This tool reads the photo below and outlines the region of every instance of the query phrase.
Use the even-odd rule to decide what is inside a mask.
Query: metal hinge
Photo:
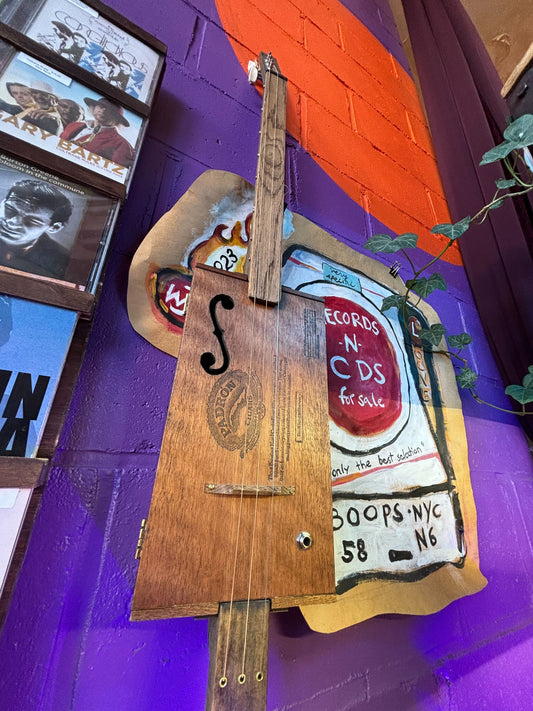
[[[146,534],[147,528],[147,519],[145,518],[141,520],[141,525],[137,545],[135,555],[135,559],[138,560],[140,559],[143,545]]]

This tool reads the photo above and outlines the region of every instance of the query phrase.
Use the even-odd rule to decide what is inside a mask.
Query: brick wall
[[[421,231],[428,253],[438,248],[427,228],[447,215],[428,136],[385,0],[279,0],[275,1],[199,0],[161,0],[148,6],[141,0],[112,0],[111,5],[169,45],[168,66],[130,195],[117,232],[85,362],[0,643],[0,706],[11,711],[202,710],[208,659],[206,621],[183,619],[130,624],[128,617],[136,571],[133,555],[140,521],[148,509],[175,362],[141,339],[130,326],[125,309],[127,274],[132,255],[152,224],[184,193],[195,178],[207,168],[230,170],[253,182],[261,96],[247,84],[243,66],[259,49],[271,49],[289,78],[288,205],[359,250],[372,232]],[[269,706],[270,711],[425,710],[529,709],[533,683],[528,668],[533,650],[528,627],[531,623],[533,467],[521,431],[513,418],[466,400],[464,406],[472,480],[478,511],[481,567],[490,582],[485,590],[428,617],[381,617],[329,636],[309,632],[297,609],[271,617]],[[469,330],[476,338],[470,354],[481,374],[480,392],[503,406],[500,381],[485,342],[462,268],[450,262],[442,269],[450,288],[433,302],[450,329]]]

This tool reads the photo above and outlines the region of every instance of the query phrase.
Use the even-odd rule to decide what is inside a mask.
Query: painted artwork
[[[404,612],[419,614],[436,611],[455,598],[482,588],[485,580],[478,570],[474,507],[469,481],[463,420],[453,370],[448,359],[425,352],[416,332],[439,320],[433,310],[423,303],[411,307],[408,326],[403,326],[394,309],[381,312],[384,298],[398,293],[400,285],[385,266],[350,249],[301,216],[284,211],[283,285],[324,298],[325,304],[331,455],[337,605],[314,605],[301,608],[311,628],[329,632],[381,613]],[[133,327],[150,342],[174,356],[178,354],[192,272],[197,263],[205,263],[227,271],[243,271],[250,230],[254,192],[252,186],[234,174],[210,171],[201,176],[168,214],[158,222],[136,252],[130,272],[127,307]]]
[[[77,320],[77,313],[72,311],[0,294],[0,456],[35,457],[52,403]]]
[[[0,84],[0,131],[13,136],[122,184],[126,183],[136,158],[142,119],[136,115],[45,64],[19,51],[10,60],[1,77]],[[10,54],[12,49],[4,43],[0,43],[0,51]]]
[[[441,398],[431,355],[423,350],[416,336],[418,329],[429,327],[422,313],[413,311],[411,323],[416,345],[405,331],[395,309],[381,313],[382,300],[395,292],[360,272],[354,271],[303,248],[293,248],[286,253],[283,274],[283,285],[325,298],[333,505],[333,526],[335,535],[337,592],[342,594],[366,578],[414,577],[446,562],[462,565],[465,553],[461,519],[450,466],[442,418],[430,417]]]

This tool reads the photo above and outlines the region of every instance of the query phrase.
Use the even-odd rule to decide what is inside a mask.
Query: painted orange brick
[[[424,184],[419,181],[404,168],[337,119],[310,98],[307,104],[307,122],[308,150],[327,171],[326,163],[333,164],[340,170],[356,177],[362,185],[370,187],[376,192],[399,205],[407,205],[411,214],[417,214],[422,221],[429,221],[431,217]]]
[[[419,99],[415,84],[410,76],[397,61],[392,54],[389,53],[389,57],[397,72],[397,80],[400,92],[404,98],[405,103],[408,108],[412,108],[414,111],[419,105]]]
[[[409,232],[413,232],[419,236],[418,246],[432,256],[436,256],[447,243],[447,239],[441,235],[431,234],[430,230],[433,224],[428,225],[421,222],[414,217],[405,213],[378,195],[369,191],[367,194],[368,206],[371,215],[375,216],[383,223],[388,225],[395,224],[394,230],[398,234]],[[446,261],[456,265],[462,264],[460,253],[456,243],[446,254]],[[379,230],[377,225],[375,231]]]
[[[302,133],[303,132],[301,119],[302,107],[302,96],[297,87],[291,82],[291,81],[287,81],[287,129],[290,134],[298,140]],[[290,127],[288,121],[290,115]]]
[[[434,155],[434,151],[430,133],[424,119],[410,111],[406,110],[406,114],[413,131],[414,139],[417,144],[430,155]]]
[[[348,102],[344,92],[332,90],[332,74],[323,64],[311,58],[305,48],[282,30],[253,5],[247,1],[245,16],[237,12],[233,3],[227,3],[224,7],[224,23],[235,23],[239,27],[243,22],[252,27],[261,27],[261,32],[250,32],[246,34],[247,48],[239,42],[232,44],[242,65],[247,67],[248,60],[268,48],[277,59],[283,74],[301,90],[317,98],[322,97],[327,100],[329,109],[344,121],[349,122]],[[296,116],[288,112],[287,125],[292,135],[299,140],[297,129],[299,122]]]
[[[447,243],[447,239],[441,235],[434,235],[430,233],[430,228],[418,220],[362,186],[357,181],[333,168],[331,176],[335,181],[339,185],[349,194],[358,194],[358,201],[367,213],[365,240],[382,231],[382,224],[396,224],[395,234],[413,232],[419,236],[418,246],[429,254],[436,256]],[[447,254],[447,261],[457,265],[462,264],[460,253],[456,243]],[[377,214],[381,215],[378,222]]]
[[[373,39],[372,45],[375,52],[380,52],[383,59],[382,63],[388,70],[388,74],[382,74],[376,71],[376,66],[370,61],[368,56],[363,55],[363,62],[344,51],[340,50],[316,24],[308,18],[305,24],[305,46],[309,51],[336,74],[344,83],[362,95],[380,93],[382,97],[381,102],[382,107],[393,98],[393,104],[411,109],[418,117],[424,117],[412,79],[397,62],[391,62],[391,55],[385,51],[381,44]],[[351,41],[354,32],[358,32],[360,37],[368,36],[368,30],[358,22],[350,30]],[[410,84],[409,91],[405,90],[404,79]]]
[[[412,79],[359,21],[337,0],[283,0],[305,13],[304,28],[305,42],[310,46],[313,32],[313,52],[307,51],[284,21],[282,9],[275,14],[275,23],[252,3],[260,0],[218,0],[217,9],[230,41],[245,71],[250,57],[267,48],[273,52],[289,80],[288,130],[351,198],[361,204],[360,183],[372,197],[373,215],[396,232],[417,230],[405,226],[406,221],[431,227],[439,204],[440,189],[433,164],[426,164],[422,181],[412,174],[414,157],[424,150],[410,139],[413,145],[402,166],[385,153],[400,148],[400,144],[383,145],[383,137],[372,136],[378,145],[374,145],[355,131],[351,122],[348,89],[362,95],[368,105],[399,128],[393,130],[410,136],[405,111],[399,120],[397,105],[408,109],[414,135],[418,129],[415,118],[425,121]],[[343,26],[343,44],[350,45],[352,57],[344,62],[340,38],[337,32],[337,25]],[[435,246],[440,249],[439,239],[427,233],[424,241]],[[345,74],[347,66],[360,67],[359,73],[352,72],[352,78]],[[379,65],[384,73],[373,80],[371,76]],[[459,258],[451,254],[450,262]],[[356,79],[365,90],[354,84]],[[358,40],[359,48],[352,44]]]
[[[278,25],[284,32],[289,32],[294,39],[301,44],[304,41],[303,28],[304,15],[298,7],[288,0],[284,0],[281,8],[279,0],[250,0],[253,5],[263,14]],[[269,47],[264,47],[263,51],[271,51]]]
[[[315,59],[322,63],[326,60],[327,66],[340,83],[367,98],[382,113],[394,123],[405,123],[404,105],[394,97],[362,67],[346,54],[337,48],[330,39],[308,19],[305,24],[305,46]]]
[[[341,32],[343,48],[347,55],[360,65],[364,67],[384,84],[388,86],[395,79],[390,61],[389,54],[374,36],[355,16],[350,13],[350,17],[341,23]]]
[[[449,222],[451,221],[449,210],[444,194],[442,192],[438,193],[428,189],[428,197],[432,208],[432,212],[434,216],[434,224],[439,224]]]
[[[348,124],[350,123],[348,100],[344,88],[327,68],[302,48],[300,51],[293,51],[291,56],[293,60],[289,70],[291,79],[298,88],[300,92],[310,96],[318,103],[322,103],[329,111],[337,116],[339,120]]]
[[[326,34],[340,47],[339,25],[340,19],[346,13],[350,14],[340,2],[334,2],[332,8],[332,3],[324,2],[321,0],[292,0],[295,6],[299,8],[302,14],[321,27],[323,32]],[[277,15],[283,14],[278,3]]]
[[[352,95],[353,108],[359,133],[366,138],[381,151],[389,155],[394,161],[407,168],[414,176],[437,192],[442,192],[442,185],[434,157],[427,154],[415,143],[407,132],[407,125],[403,132],[382,116],[360,96]]]

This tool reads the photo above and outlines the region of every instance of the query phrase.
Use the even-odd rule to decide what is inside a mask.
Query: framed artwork
[[[8,155],[0,153],[0,267],[63,282],[72,288],[93,291],[96,286],[108,246],[118,211],[118,202],[89,188],[72,183],[34,166],[22,162]],[[23,290],[18,296],[26,296]]]
[[[3,69],[0,79],[0,132],[17,139],[22,142],[70,162],[83,169],[124,185],[128,183],[136,160],[145,122],[142,118],[49,66],[22,52],[17,52],[5,42],[0,42],[0,55],[3,59]]]
[[[110,10],[94,2],[89,4],[76,0],[8,0],[0,11],[0,20],[68,61],[101,78],[109,84],[144,103],[151,104],[164,63],[164,54],[159,47],[155,48],[144,40],[148,39],[141,30],[118,18],[112,21],[104,15],[110,14]]]

